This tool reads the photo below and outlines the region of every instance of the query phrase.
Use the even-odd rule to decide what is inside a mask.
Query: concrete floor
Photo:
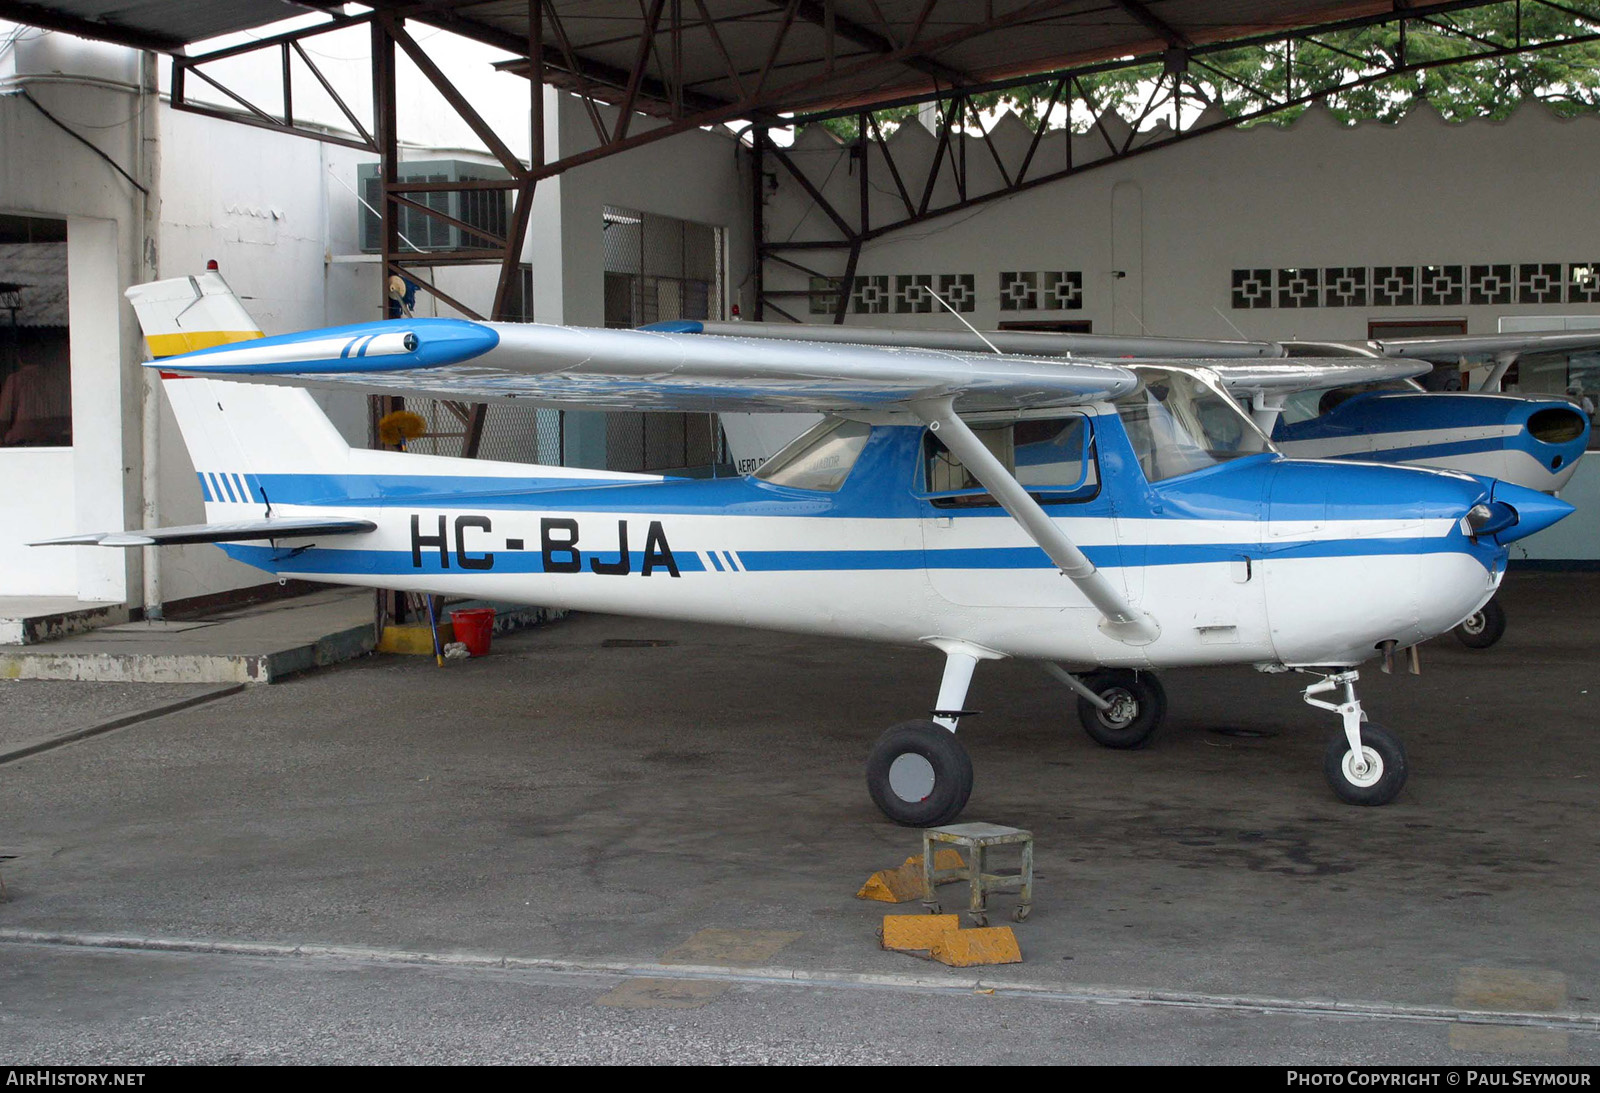
[[[1018,929],[1024,964],[965,973],[876,949],[873,930],[888,907],[852,898],[865,876],[918,850],[917,834],[884,821],[867,799],[861,770],[868,747],[887,724],[926,712],[938,684],[935,653],[588,615],[497,640],[493,657],[440,671],[429,658],[374,658],[240,693],[0,766],[0,875],[13,899],[0,907],[0,1036],[8,1062],[589,1060],[1351,1062],[1600,1062],[1600,941],[1594,928],[1600,765],[1600,622],[1591,611],[1600,575],[1526,573],[1508,581],[1509,634],[1495,650],[1473,653],[1446,639],[1423,649],[1423,677],[1363,677],[1368,712],[1406,740],[1413,772],[1406,792],[1383,810],[1342,806],[1322,782],[1321,755],[1336,719],[1301,704],[1294,679],[1238,670],[1169,672],[1170,722],[1146,751],[1100,750],[1079,730],[1065,691],[1025,664],[984,664],[967,705],[988,711],[962,727],[979,779],[964,818],[1025,825],[1038,837],[1037,908]],[[0,725],[81,720],[85,683],[36,683],[24,702],[0,694]],[[606,648],[614,638],[673,643]]]

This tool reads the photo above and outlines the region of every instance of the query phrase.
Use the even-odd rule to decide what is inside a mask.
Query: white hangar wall
[[[529,249],[533,270],[536,317],[539,321],[598,327],[605,325],[604,277],[605,273],[604,208],[611,205],[723,228],[724,314],[712,318],[726,318],[727,302],[738,303],[747,315],[751,301],[744,298],[753,282],[747,173],[742,170],[738,144],[726,130],[695,129],[574,169],[538,184]],[[545,103],[545,154],[548,161],[577,154],[597,146],[597,136],[581,100],[547,87]],[[565,426],[567,462],[580,466],[607,467],[605,415],[568,412]],[[646,131],[658,121],[635,116],[631,132]],[[606,126],[615,126],[616,110],[602,106],[600,115]]]
[[[1501,122],[1448,123],[1424,105],[1397,124],[1342,125],[1325,109],[1313,108],[1291,125],[1225,131],[1132,158],[887,235],[863,246],[848,326],[957,328],[948,313],[920,313],[901,291],[918,274],[948,285],[970,284],[973,297],[967,318],[981,329],[1013,321],[1088,321],[1094,332],[1223,338],[1365,340],[1369,322],[1461,320],[1471,334],[1497,332],[1502,318],[1600,315],[1600,295],[1557,284],[1540,297],[1517,282],[1545,267],[1559,267],[1562,282],[1574,264],[1600,263],[1600,208],[1594,201],[1594,180],[1600,173],[1600,117],[1562,119],[1531,103]],[[1600,550],[1600,471],[1590,456],[1565,492],[1580,513],[1527,543],[1532,557],[1595,559]],[[804,130],[789,153],[848,219],[854,218],[859,182],[846,149],[817,126]],[[839,238],[831,223],[781,165],[768,162],[779,183],[766,208],[768,241]],[[1417,283],[1409,305],[1375,303],[1374,269],[1444,267],[1443,291],[1427,304]],[[891,153],[905,178],[918,177],[937,145],[925,128],[908,123],[890,138]],[[868,165],[873,223],[887,223],[905,210],[886,164],[874,148]],[[1362,270],[1368,281],[1366,306],[1325,307],[1326,270]],[[1275,283],[1254,294],[1252,282],[1299,269],[1317,274],[1316,291],[1298,284],[1290,295],[1314,295],[1319,306],[1285,307]],[[1020,161],[1032,136],[1009,115],[990,134],[1010,164]],[[981,138],[971,137],[965,154],[978,193],[999,178]],[[1042,175],[1065,165],[1064,138],[1058,131],[1043,139],[1029,174]],[[1005,308],[1001,285],[1033,272],[1033,307]],[[804,291],[807,277],[769,262],[766,288]],[[1509,302],[1473,304],[1473,266],[1510,274],[1509,286],[1477,281],[1481,295]],[[1104,153],[1102,137],[1073,137],[1075,162]],[[807,322],[830,322],[831,315],[809,315],[804,296],[778,302]],[[933,204],[956,197],[947,165]],[[1273,306],[1236,306],[1235,270],[1244,278],[1245,300]],[[809,265],[827,260],[811,250],[795,257]],[[1026,284],[1012,290],[1029,303]]]
[[[1448,123],[1423,106],[1397,124],[1340,125],[1325,109],[1312,108],[1293,124],[1219,132],[907,228],[864,245],[857,276],[888,277],[889,304],[882,313],[849,312],[846,323],[890,327],[910,322],[955,325],[953,318],[896,312],[897,275],[972,273],[977,296],[968,318],[982,328],[1010,320],[1089,320],[1095,332],[1218,337],[1287,338],[1365,338],[1367,321],[1466,319],[1471,333],[1493,332],[1502,315],[1565,315],[1562,304],[1235,308],[1232,297],[1233,270],[1543,263],[1600,261],[1600,212],[1592,204],[1600,117],[1558,118],[1531,104],[1503,122]],[[768,241],[838,239],[830,223],[780,165],[768,162],[779,183],[766,209]],[[853,219],[858,182],[845,147],[813,126],[804,131],[789,153],[814,179],[831,175],[822,192]],[[1081,295],[1067,307],[1002,309],[1000,275],[1016,271],[1067,272],[1081,276]],[[891,152],[907,179],[932,157],[937,143],[924,128],[908,123],[890,137]],[[869,166],[874,224],[886,223],[905,212],[884,160],[874,149]],[[1009,114],[991,134],[1010,163],[1021,158],[1030,136]],[[974,136],[965,155],[978,193],[996,177],[988,149]],[[1060,135],[1044,138],[1029,175],[1045,175],[1065,163]],[[768,289],[806,289],[805,276],[772,262],[765,277]],[[1098,135],[1074,137],[1075,160],[1084,161],[1105,150]],[[956,197],[947,162],[933,204]],[[1600,314],[1599,299],[1572,307],[1573,313]]]
[[[91,548],[27,548],[34,538],[141,525],[143,341],[123,291],[138,280],[192,274],[214,259],[267,334],[381,318],[380,273],[374,257],[360,253],[359,166],[375,158],[352,150],[174,110],[163,99],[139,98],[140,54],[58,33],[28,32],[0,57],[0,90],[26,90],[76,135],[51,122],[18,94],[0,96],[0,213],[66,221],[74,434],[71,447],[0,448],[0,596],[62,596],[137,604],[142,599],[142,552]],[[613,204],[724,228],[726,289],[734,300],[750,268],[749,211],[736,163],[736,144],[726,132],[695,131],[541,182],[524,262],[534,266],[535,316],[544,321],[604,324],[603,206]],[[231,561],[213,546],[161,547],[162,596],[167,602],[263,583],[267,575]],[[165,525],[203,520],[198,481],[165,399],[160,402],[157,521]],[[546,88],[547,139],[552,157],[591,147],[595,137],[577,100]],[[422,269],[422,275],[486,313],[493,298],[493,268]],[[329,395],[323,404],[350,441],[366,443],[366,408],[360,396]],[[514,145],[527,148],[525,95],[490,104]],[[407,146],[403,159],[490,162],[482,150]],[[604,464],[604,428],[573,422],[577,455]],[[106,158],[148,185],[153,207],[148,240],[144,197]],[[419,314],[450,314],[450,309],[419,292]]]
[[[202,271],[213,259],[263,331],[270,335],[381,318],[378,270],[374,263],[330,263],[329,256],[355,250],[356,200],[329,176],[332,171],[354,187],[357,163],[364,157],[352,150],[174,110],[161,104],[161,212],[157,245],[159,277],[175,277]],[[268,575],[230,559],[213,545],[161,547],[162,597],[171,601],[261,584]],[[171,526],[205,522],[198,480],[168,402],[161,398],[159,524]],[[367,405],[360,395],[317,392],[318,399],[350,442],[367,443]]]
[[[0,448],[0,595],[76,595],[88,600],[119,601],[138,584],[138,559],[119,551],[27,548],[25,541],[91,528],[132,526],[138,515],[138,491],[124,492],[125,478],[139,479],[140,334],[124,320],[121,292],[140,267],[141,217],[140,192],[92,149],[75,140],[19,94],[0,97],[0,213],[66,221],[73,433],[71,447]],[[100,80],[134,86],[139,75],[137,54],[84,42],[46,38],[32,44],[27,58],[0,57],[0,77],[38,76],[24,85],[34,101],[60,119],[94,130],[96,147],[137,176],[139,132],[136,97],[60,79],[59,72],[88,66]]]

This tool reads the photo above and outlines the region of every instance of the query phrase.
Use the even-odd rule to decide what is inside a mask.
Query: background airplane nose
[[[1574,511],[1574,506],[1554,496],[1502,481],[1495,481],[1492,494],[1493,500],[1508,505],[1515,511],[1516,519],[1513,524],[1495,534],[1495,540],[1503,545],[1531,535],[1554,524]]]

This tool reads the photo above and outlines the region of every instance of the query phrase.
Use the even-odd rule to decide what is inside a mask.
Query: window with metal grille
[[[503,190],[473,190],[465,191],[433,191],[406,195],[411,200],[485,231],[482,236],[405,205],[396,209],[401,251],[495,250],[499,246],[491,237],[503,239],[509,230],[508,193]],[[453,160],[404,162],[398,165],[398,178],[408,182],[447,182],[502,179],[509,176],[499,167]],[[381,251],[381,182],[378,164],[363,164],[358,167],[358,179],[364,203],[361,209],[361,250],[367,254]]]

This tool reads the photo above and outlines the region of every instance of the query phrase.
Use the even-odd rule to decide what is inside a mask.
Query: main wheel
[[[1330,741],[1325,754],[1325,775],[1335,794],[1349,804],[1376,806],[1387,804],[1398,795],[1407,777],[1406,755],[1400,741],[1376,724],[1368,722],[1361,725],[1362,762],[1358,763],[1344,732],[1340,729]]]
[[[1118,669],[1094,673],[1083,678],[1083,683],[1111,705],[1103,711],[1084,697],[1078,699],[1079,720],[1090,737],[1104,746],[1123,750],[1143,747],[1163,722],[1166,710],[1166,696],[1158,679],[1152,673]]]
[[[870,796],[887,817],[901,825],[919,827],[939,826],[958,818],[972,790],[973,776],[970,758],[954,733],[931,721],[906,721],[887,730],[876,743],[867,761],[867,782]]]
[[[1488,648],[1500,640],[1506,628],[1506,614],[1495,598],[1491,599],[1480,609],[1457,626],[1453,632],[1460,642],[1469,648],[1478,649]]]

